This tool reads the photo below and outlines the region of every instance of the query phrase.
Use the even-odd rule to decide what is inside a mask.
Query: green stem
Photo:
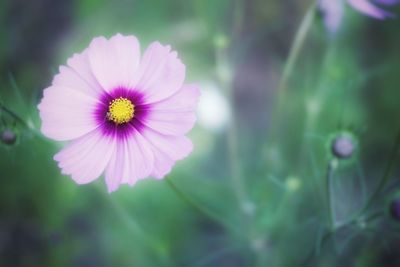
[[[0,109],[1,109],[5,112],[7,113],[17,121],[24,126],[24,127],[29,128],[29,127],[23,119],[18,115],[6,107],[1,103],[0,104]]]
[[[240,211],[246,218],[248,214],[244,214],[244,208],[248,200],[246,189],[242,178],[242,170],[238,152],[237,126],[234,120],[230,118],[229,122],[227,134],[230,174],[229,178],[231,179],[234,193],[240,209]],[[224,71],[228,62],[227,46],[216,47],[215,53],[216,59],[216,72],[218,81],[222,88],[226,90],[229,101],[232,108],[231,113],[232,118],[236,117],[234,113],[235,110],[234,105],[234,93],[232,81],[232,69],[230,69],[228,74]],[[235,1],[234,11],[235,17],[234,26],[232,34],[234,37],[240,33],[241,24],[243,23],[243,1],[239,0]]]
[[[237,138],[237,128],[235,122],[231,120],[229,129],[228,134],[228,146],[230,161],[230,175],[234,189],[235,195],[240,206],[240,210],[243,211],[247,201],[247,195],[244,184],[242,178],[240,162],[239,157],[237,143],[238,145]]]
[[[297,31],[292,45],[290,49],[289,54],[284,67],[277,91],[277,101],[272,110],[271,121],[270,125],[273,125],[269,138],[270,140],[266,143],[268,146],[272,144],[279,135],[279,121],[282,108],[285,101],[287,86],[290,77],[298,60],[301,51],[304,46],[310,31],[315,17],[317,4],[314,2],[308,9]]]
[[[9,72],[8,75],[9,81],[11,85],[11,86],[15,92],[15,94],[20,103],[20,104],[24,105],[24,101],[19,89],[19,88],[15,79],[15,78],[11,72]]]
[[[337,230],[345,227],[352,224],[357,224],[358,220],[359,217],[355,218],[335,227],[336,228],[330,228],[324,235],[321,239],[320,247],[321,249],[324,245],[333,235]],[[310,253],[303,263],[302,266],[309,266],[310,262],[317,253],[317,251],[314,247]],[[382,212],[378,212],[373,214],[366,218],[364,219],[365,223],[368,223],[382,216],[383,214]]]
[[[366,218],[365,221],[367,223],[379,218],[383,216],[385,214],[382,212],[377,212],[373,214]]]
[[[22,126],[32,133],[38,137],[43,138],[45,138],[44,137],[40,131],[35,128],[28,125],[21,117],[11,110],[6,107],[0,102],[0,110],[1,110],[10,115],[15,121],[16,122],[20,123]],[[4,125],[6,125],[3,118],[2,117]],[[46,138],[45,140],[47,140]]]
[[[307,267],[311,265],[311,262],[315,255],[316,257],[317,253],[317,249],[315,248],[313,248],[307,257],[303,262],[301,265],[302,266]],[[324,245],[329,239],[333,234],[332,230],[325,233],[325,234],[321,239],[320,244],[320,248],[321,250]]]
[[[332,198],[332,180],[333,172],[334,166],[333,168],[334,162],[333,160],[330,160],[328,164],[327,170],[326,181],[326,190],[327,200],[328,215],[329,229],[333,230],[335,227],[334,217],[333,213]]]
[[[96,189],[106,201],[110,206],[122,223],[124,223],[129,231],[135,239],[135,241],[144,243],[142,244],[147,247],[156,253],[162,263],[166,263],[171,260],[161,251],[156,239],[143,229],[143,228],[131,213],[127,209],[124,205],[121,205],[121,202],[117,201],[115,197],[111,197],[103,188],[102,184],[96,182],[95,187]]]
[[[399,128],[395,141],[395,143],[388,163],[385,169],[384,173],[379,182],[378,185],[362,209],[361,208],[360,214],[362,214],[371,206],[390,180],[392,172],[393,172],[394,168],[396,165],[396,160],[399,155],[400,147],[400,128]]]
[[[290,49],[289,55],[286,63],[284,67],[278,91],[279,95],[279,99],[278,106],[284,100],[284,96],[286,89],[288,80],[292,73],[301,51],[304,45],[313,23],[315,15],[316,3],[314,2],[309,8],[301,23],[299,28],[295,36],[293,44]]]
[[[125,223],[128,228],[133,234],[135,236],[142,240],[152,249],[157,248],[157,244],[155,240],[150,236],[146,233],[140,225],[128,211],[118,202],[114,199],[111,199],[110,204],[112,207],[117,216]]]
[[[216,222],[222,226],[227,228],[231,230],[232,232],[239,233],[239,232],[236,228],[224,221],[216,214],[203,207],[197,203],[185,193],[179,189],[171,179],[171,178],[167,177],[165,180],[169,187],[175,192],[178,197],[190,206],[194,208],[197,212],[212,220]]]

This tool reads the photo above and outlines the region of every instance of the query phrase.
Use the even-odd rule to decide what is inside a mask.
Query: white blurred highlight
[[[201,85],[201,94],[197,112],[199,125],[209,130],[215,131],[219,131],[225,128],[229,122],[230,116],[230,108],[226,97],[219,90],[216,85],[209,83],[210,84]]]

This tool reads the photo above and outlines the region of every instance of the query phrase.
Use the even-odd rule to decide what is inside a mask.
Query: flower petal
[[[93,112],[96,104],[96,100],[89,96],[79,91],[64,87],[56,86],[52,86],[44,90],[44,95],[38,107],[42,123],[41,130],[43,134],[50,138],[60,141],[70,140],[81,136],[93,130],[98,126],[93,115]]]
[[[101,94],[103,90],[91,72],[88,59],[87,49],[80,54],[76,54],[67,61],[68,66],[60,66],[58,74],[53,78],[52,84],[55,85],[68,88],[79,91],[86,94],[91,97],[96,98]]]
[[[354,8],[360,12],[366,15],[374,18],[383,20],[384,19],[388,17],[392,17],[394,15],[374,5],[366,0],[348,0],[348,3]]]
[[[64,70],[65,74],[62,74],[67,77],[60,77],[63,78],[69,78],[69,81],[66,82],[66,84],[61,83],[61,85],[67,86],[73,89],[80,90],[84,91],[90,95],[97,98],[101,94],[103,93],[103,89],[94,76],[91,69],[88,54],[88,49],[86,49],[80,54],[76,54],[72,57],[67,60],[67,64],[73,72],[71,73]],[[81,82],[84,81],[84,84]]]
[[[140,80],[136,86],[136,89],[145,93],[146,97],[146,103],[153,103],[167,98],[177,92],[181,87],[184,81],[185,75],[185,67],[177,57],[177,53],[174,51],[170,51],[170,46],[163,46],[158,42],[153,42],[145,52],[141,61],[138,75]]]
[[[123,181],[128,183],[132,185],[139,179],[143,179],[149,176],[154,166],[154,156],[150,146],[148,142],[143,137],[139,132],[135,133],[132,138],[127,139],[128,148],[130,153],[130,164],[132,164],[132,170],[133,176]]]
[[[58,153],[54,157],[55,160],[59,162],[59,166],[62,170],[63,174],[71,175],[74,181],[79,184],[84,184],[89,183],[98,178],[102,174],[110,160],[116,146],[114,137],[105,136],[99,131],[95,130],[82,137],[77,139],[70,143]]]
[[[109,40],[103,37],[94,38],[89,47],[88,54],[89,52],[89,59],[91,68],[94,75],[103,88],[105,90],[109,92],[117,87],[122,86],[129,88],[133,88],[135,86],[138,76],[136,75],[139,64],[140,56],[140,48],[138,40],[133,36],[122,36],[121,34],[117,34]]]
[[[393,5],[400,4],[400,0],[375,0],[376,3],[384,5]]]
[[[111,160],[106,170],[106,182],[110,193],[118,189],[120,184],[127,183],[130,185],[134,185],[139,180],[148,177],[153,169],[154,163],[154,157],[150,146],[146,140],[137,131],[132,135],[125,139],[117,140],[117,148],[113,155]]]
[[[339,28],[343,18],[343,0],[338,0],[334,1],[330,0],[321,0],[317,3],[319,3],[319,7],[323,14],[323,17],[324,23],[328,30],[333,33],[337,32]]]
[[[191,141],[187,137],[183,136],[177,136],[179,137],[162,135],[149,129],[145,129],[142,133],[144,137],[150,144],[154,154],[154,168],[151,176],[158,178],[162,178],[171,171],[172,166],[174,165],[177,160],[180,160],[187,156],[193,149],[193,145]]]
[[[110,193],[118,189],[118,188],[121,183],[124,176],[129,174],[130,165],[126,163],[129,154],[126,154],[125,143],[123,142],[117,142],[116,148],[106,169],[105,177],[107,186],[109,193]]]
[[[176,94],[162,101],[152,104],[149,114],[142,122],[145,125],[163,134],[170,135],[182,135],[187,133],[193,126],[196,120],[195,109],[200,95],[200,91],[196,85],[184,85]]]

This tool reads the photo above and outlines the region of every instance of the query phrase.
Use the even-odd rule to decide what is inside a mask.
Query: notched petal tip
[[[108,193],[110,194],[116,191],[117,191],[117,190],[119,187],[119,185],[110,185],[106,184],[107,190]]]
[[[90,43],[89,46],[90,48],[93,45],[95,45],[99,43],[102,43],[107,41],[107,38],[104,36],[97,36],[93,38]]]
[[[108,39],[102,36],[93,39],[89,46],[88,52],[88,56],[91,70],[97,81],[105,91],[110,92],[119,86],[134,87],[138,81],[137,69],[139,65],[140,57],[140,45],[136,37],[132,35],[128,36],[124,36],[120,34],[117,34]]]

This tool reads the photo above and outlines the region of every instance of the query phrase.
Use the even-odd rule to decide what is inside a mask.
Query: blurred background
[[[253,266],[400,266],[400,161],[399,157],[400,97],[400,19],[377,20],[362,14],[342,0],[338,0],[344,12],[337,29],[333,30],[324,23],[328,12],[312,1],[220,0],[216,1],[194,0],[118,0],[114,1],[74,0],[1,0],[0,8],[0,266],[71,266],[75,267],[141,266],[207,266],[230,267]],[[193,153],[177,164],[168,177],[180,194],[165,181],[146,179],[131,187],[125,186],[108,195],[103,178],[85,186],[78,186],[68,177],[62,175],[52,158],[62,145],[41,136],[37,106],[44,88],[50,85],[53,77],[69,57],[87,47],[93,37],[102,35],[108,38],[118,32],[139,37],[143,51],[151,41],[157,40],[176,49],[187,68],[186,82],[199,83],[202,93],[198,109],[198,123],[189,135],[195,146]],[[400,6],[386,6],[391,13],[400,14]]]

